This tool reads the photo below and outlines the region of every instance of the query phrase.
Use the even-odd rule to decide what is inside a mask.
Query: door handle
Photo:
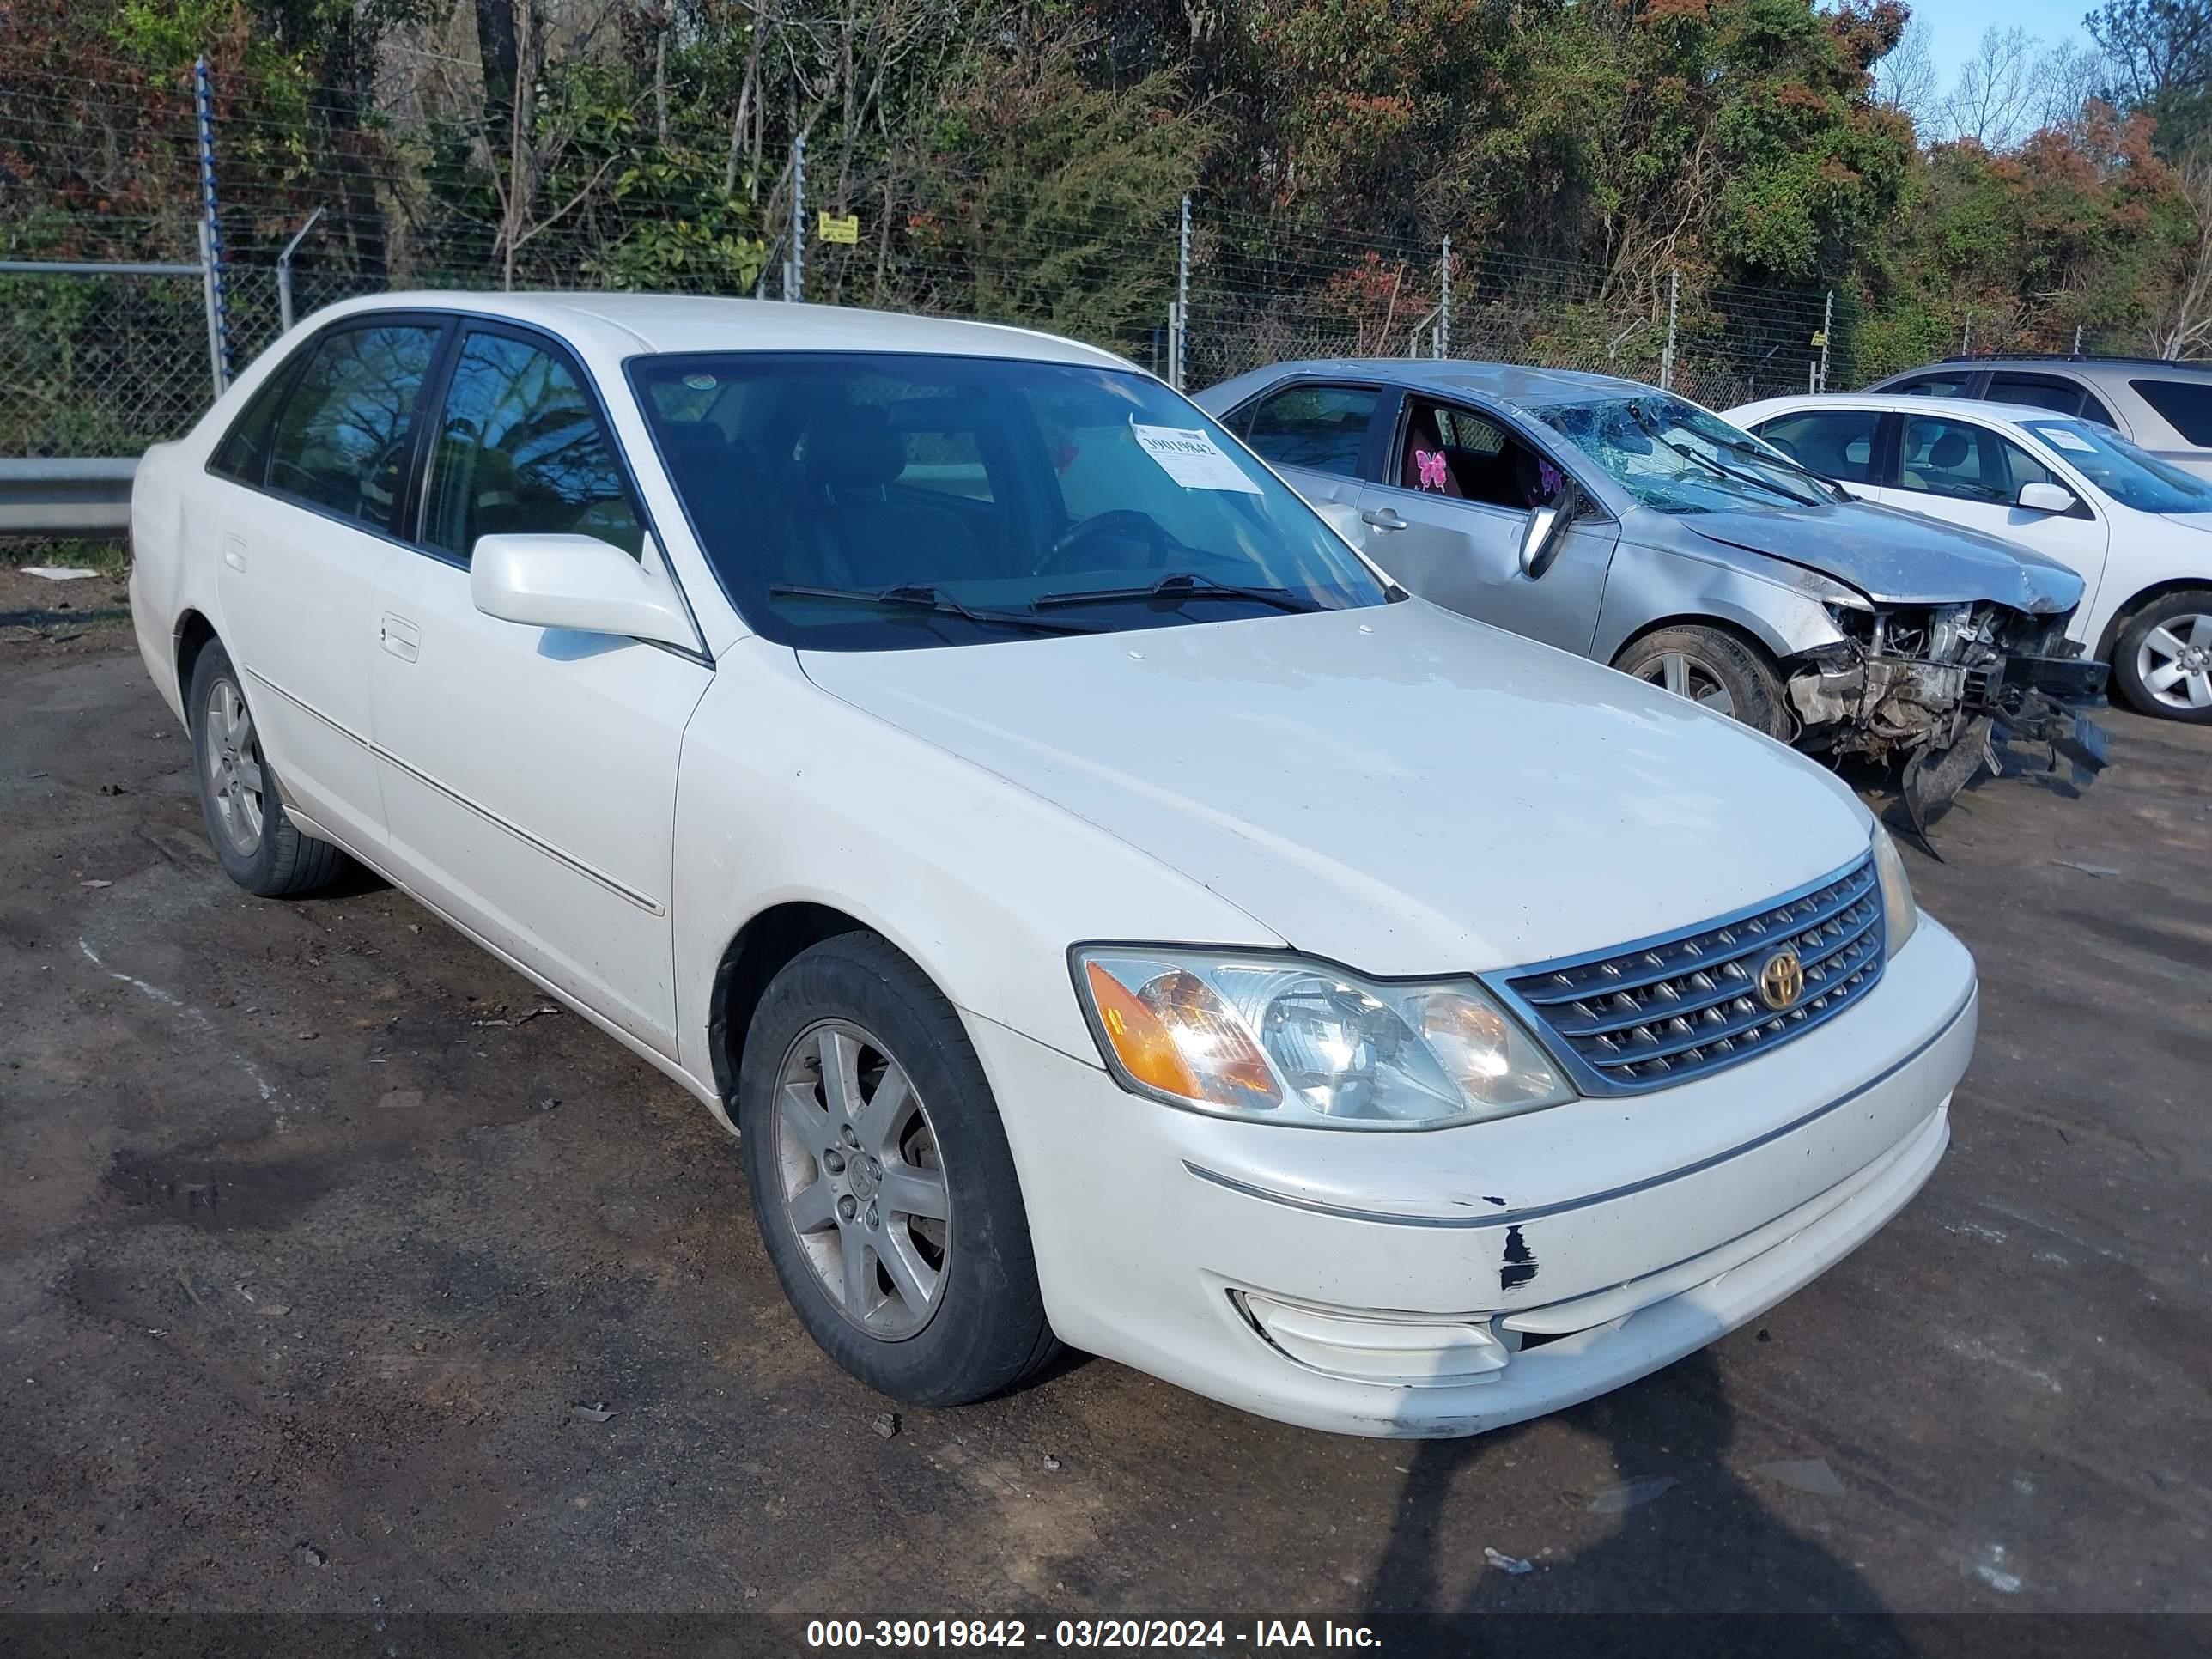
[[[380,621],[380,642],[385,650],[404,661],[413,662],[418,659],[420,634],[416,625],[405,619],[386,612]]]
[[[1386,507],[1366,509],[1360,515],[1363,522],[1376,529],[1392,531],[1407,527],[1408,523],[1394,508]]]

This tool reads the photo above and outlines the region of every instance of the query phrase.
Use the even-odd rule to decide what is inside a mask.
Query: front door
[[[263,752],[303,816],[372,854],[385,839],[379,781],[370,748],[370,639],[378,588],[388,563],[413,556],[391,539],[405,486],[416,405],[445,331],[441,322],[379,320],[332,330],[315,342],[271,407],[268,432],[235,447],[225,441],[237,510],[221,528],[217,586],[227,647],[241,672]]]
[[[2068,630],[2071,638],[2084,639],[2106,556],[2110,525],[2074,481],[2060,477],[2022,447],[1992,428],[1959,416],[1908,414],[1903,418],[1894,483],[1868,493],[1881,501],[2010,540],[2071,568],[2083,577],[2086,596]],[[2030,482],[2056,483],[2076,493],[2076,512],[2059,514],[2024,509],[2016,504],[2020,487]]]
[[[1594,638],[1606,576],[1618,538],[1618,525],[1607,518],[1586,516],[1567,529],[1559,556],[1540,577],[1531,578],[1521,569],[1520,545],[1533,507],[1556,501],[1566,476],[1545,453],[1492,415],[1409,394],[1383,483],[1364,487],[1358,498],[1367,553],[1412,592],[1452,610],[1583,655]]]
[[[659,562],[626,471],[581,369],[563,349],[539,337],[479,327],[464,335],[437,418],[422,493],[419,552],[396,568],[379,596],[374,634],[374,723],[394,864],[459,919],[660,1053],[676,1053],[672,922],[673,819],[680,736],[713,676],[704,658],[635,640],[514,624],[478,612],[470,597],[469,554],[482,534],[558,532],[591,534],[635,557]]]

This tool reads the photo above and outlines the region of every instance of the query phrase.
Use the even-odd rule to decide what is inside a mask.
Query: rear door
[[[378,590],[390,565],[411,556],[393,538],[404,496],[418,406],[448,325],[441,318],[373,313],[335,325],[307,346],[271,405],[266,432],[241,427],[216,454],[240,488],[224,529],[216,580],[227,647],[242,673],[264,753],[304,816],[361,850],[373,853],[386,839],[379,779],[371,750],[370,659]]]
[[[478,612],[470,595],[469,561],[477,537],[498,532],[590,534],[643,560],[661,556],[591,380],[565,347],[547,337],[501,325],[471,324],[459,339],[430,428],[416,550],[392,565],[378,596],[374,635],[374,726],[394,865],[459,920],[662,1054],[676,1053],[670,909],[676,775],[681,734],[714,672],[705,656],[629,639],[510,623]]]
[[[2092,609],[2088,600],[2100,582],[2108,546],[2109,520],[2079,479],[2062,475],[2020,444],[1991,428],[1959,416],[1907,414],[1902,418],[1893,483],[1869,494],[1882,502],[1996,536],[2038,551],[2076,570],[2086,581],[2085,599],[2069,633],[2079,638]],[[2030,482],[2053,482],[2075,493],[2078,507],[2069,514],[2033,511],[2015,505],[2020,487]]]
[[[1531,579],[1521,568],[1520,547],[1533,507],[1556,501],[1569,475],[1550,453],[1496,413],[1409,392],[1404,395],[1389,447],[1383,482],[1364,487],[1358,497],[1367,554],[1411,591],[1453,610],[1582,654],[1589,651],[1619,526],[1594,513],[1568,528],[1559,556],[1541,577]]]

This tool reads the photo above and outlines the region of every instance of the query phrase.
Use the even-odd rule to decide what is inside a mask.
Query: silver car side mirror
[[[1583,505],[1580,493],[1571,483],[1562,489],[1556,502],[1533,507],[1523,527],[1518,551],[1521,572],[1532,580],[1540,578],[1554,562],[1564,544],[1565,534]]]
[[[2015,504],[2023,510],[2051,514],[2066,514],[2076,506],[2076,498],[2072,491],[2063,485],[2047,481],[2035,481],[2023,483],[2019,490]]]

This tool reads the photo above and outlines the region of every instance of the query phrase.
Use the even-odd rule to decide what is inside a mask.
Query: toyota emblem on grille
[[[1793,950],[1784,948],[1769,958],[1760,969],[1758,981],[1759,995],[1768,1007],[1778,1012],[1785,1011],[1796,1004],[1803,992],[1804,976],[1800,959]]]

